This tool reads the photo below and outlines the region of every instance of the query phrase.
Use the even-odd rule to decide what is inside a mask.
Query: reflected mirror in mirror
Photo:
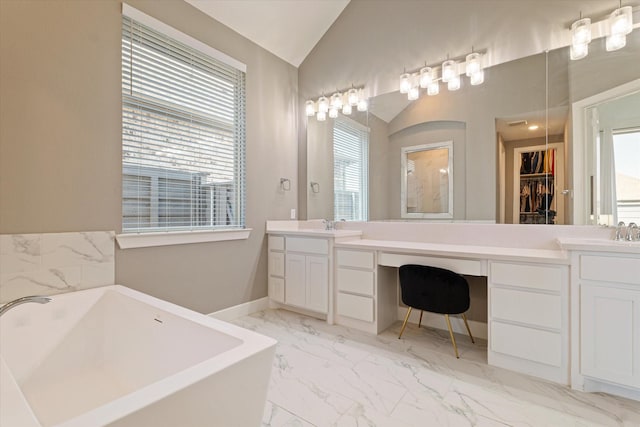
[[[589,193],[590,203],[588,207],[590,211],[589,221],[596,224],[613,226],[620,221],[640,223],[640,91],[632,94],[605,101],[587,109],[587,128],[592,130],[588,134],[589,157],[591,161],[587,172],[591,175]]]
[[[401,148],[402,174],[402,198],[401,213],[403,218],[453,218],[453,173],[452,169],[453,163],[453,141]]]

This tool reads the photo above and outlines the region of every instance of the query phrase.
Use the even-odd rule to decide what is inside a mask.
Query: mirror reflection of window
[[[617,217],[616,221],[633,222],[640,223],[640,127],[635,129],[615,130],[613,133],[613,152],[615,176],[615,202]]]
[[[368,221],[368,161],[369,129],[346,117],[335,118],[333,131],[334,209],[334,220]]]

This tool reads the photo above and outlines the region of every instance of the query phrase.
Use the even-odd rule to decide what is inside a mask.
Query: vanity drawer
[[[374,267],[374,253],[366,251],[356,251],[340,249],[336,252],[337,266],[356,267],[354,268],[373,269]]]
[[[632,284],[640,284],[640,258],[613,256],[580,255],[580,277],[584,279],[608,282],[614,282]]]
[[[284,277],[285,273],[285,254],[282,252],[277,252],[269,251],[268,258],[268,273],[271,277],[271,275]]]
[[[268,246],[269,250],[279,250],[284,251],[285,247],[285,240],[283,236],[275,236],[269,235],[268,238]]]
[[[337,273],[337,290],[372,296],[374,292],[374,271],[366,271],[343,268],[338,268]]]
[[[563,274],[563,270],[567,268],[563,266],[538,265],[492,262],[490,265],[490,274],[489,279],[492,284],[497,284],[559,292],[562,288]]]
[[[328,255],[329,243],[327,239],[309,238],[287,237],[286,246],[287,244],[287,251],[301,252],[308,253],[324,255]]]
[[[499,288],[493,287],[490,296],[491,306],[490,311],[492,319],[497,319],[518,322],[548,328],[561,329],[562,323],[561,297],[557,295],[544,294],[531,292],[525,292],[513,289]]]
[[[562,344],[561,335],[557,333],[494,321],[491,321],[490,344],[492,351],[508,355],[535,362],[558,367],[562,365]]]
[[[352,318],[368,322],[373,322],[374,318],[374,303],[373,298],[348,294],[340,292],[337,293],[337,314],[343,316]]]

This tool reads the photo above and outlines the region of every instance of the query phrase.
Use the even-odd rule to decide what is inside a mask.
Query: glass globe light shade
[[[442,63],[442,81],[446,83],[450,82],[449,81],[457,76],[457,63],[452,60],[448,60]]]
[[[438,81],[433,81],[427,88],[427,95],[430,96],[438,95],[439,93],[439,85]]]
[[[420,70],[419,82],[419,86],[422,88],[427,88],[429,84],[433,81],[433,69],[430,67],[425,67]]]
[[[405,73],[400,76],[400,82],[399,89],[400,93],[405,94],[409,91],[412,85],[411,84],[411,76],[407,73]]]
[[[451,91],[455,91],[461,88],[461,80],[459,76],[455,76],[447,82],[448,90]]]
[[[470,76],[470,84],[474,86],[482,84],[484,81],[484,70],[480,70]]]
[[[466,74],[469,78],[474,74],[480,72],[482,69],[481,61],[481,57],[480,53],[474,52],[466,56]]]
[[[314,101],[308,100],[305,104],[305,110],[306,116],[310,117],[315,115],[315,106]]]
[[[325,121],[326,119],[326,113],[323,111],[318,111],[316,115],[317,120],[320,121]]]

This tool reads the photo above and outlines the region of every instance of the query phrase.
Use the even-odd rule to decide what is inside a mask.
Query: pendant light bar
[[[308,99],[305,103],[305,116],[310,117],[316,116],[317,121],[324,121],[328,118],[337,118],[339,114],[348,115],[352,114],[354,108],[360,112],[368,110],[368,101],[364,94],[363,86],[355,87],[352,85],[350,89],[337,90],[329,97],[322,95],[316,101]]]
[[[413,72],[405,70],[400,76],[399,83],[399,89],[401,94],[407,94],[408,99],[411,101],[418,99],[420,95],[420,89],[427,89],[427,95],[432,97],[440,93],[440,86],[439,82],[446,83],[449,91],[455,91],[460,89],[462,85],[462,75],[468,76],[471,86],[481,85],[484,81],[483,56],[487,50],[475,51],[472,47],[472,52],[466,55],[454,58],[449,58],[440,64],[436,65],[429,65],[425,64],[419,71]],[[440,77],[437,76],[440,71]]]

